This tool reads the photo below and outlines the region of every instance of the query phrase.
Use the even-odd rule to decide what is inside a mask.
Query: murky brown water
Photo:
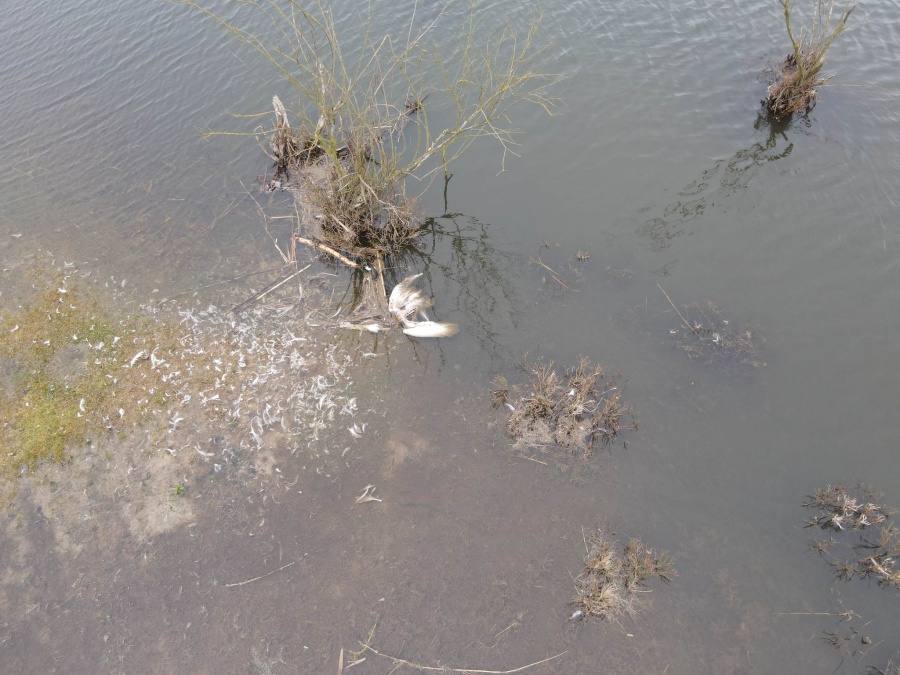
[[[807,121],[774,128],[758,117],[762,69],[785,50],[777,2],[748,3],[549,3],[545,8],[549,68],[569,76],[556,91],[566,104],[556,119],[522,110],[523,154],[498,175],[497,149],[480,143],[455,168],[445,207],[440,189],[424,196],[434,221],[415,269],[423,272],[441,319],[460,323],[461,334],[440,344],[345,334],[335,339],[358,361],[352,373],[362,439],[338,429],[321,444],[294,452],[294,441],[276,433],[218,473],[197,454],[185,503],[128,475],[90,476],[109,470],[101,452],[83,459],[74,485],[90,497],[91,513],[52,511],[56,486],[40,476],[3,518],[0,664],[4,672],[165,672],[333,673],[376,625],[372,647],[420,664],[505,670],[565,652],[558,660],[529,671],[570,673],[831,672],[842,660],[820,638],[849,629],[834,616],[802,614],[857,612],[852,623],[876,643],[840,666],[845,673],[882,665],[899,650],[897,596],[864,582],[837,583],[807,546],[802,497],[827,483],[869,481],[900,506],[896,416],[900,282],[898,79],[895,66],[900,10],[889,4],[860,7],[861,24],[841,39],[830,66],[838,74]],[[201,139],[198,128],[245,129],[223,113],[263,110],[279,85],[260,61],[186,9],[162,3],[14,2],[0,7],[0,69],[8,94],[0,103],[0,303],[6,303],[34,258],[49,266],[75,262],[95,279],[113,278],[134,306],[182,293],[183,306],[227,305],[263,285],[256,277],[225,285],[223,279],[279,265],[272,239],[285,240],[284,227],[262,218],[289,208],[283,196],[260,195],[255,179],[267,166],[251,138]],[[570,364],[582,353],[628,377],[627,400],[639,411],[640,429],[583,465],[541,454],[547,466],[513,456],[502,433],[503,416],[490,408],[489,382],[498,371],[510,376],[524,351]],[[576,624],[566,621],[584,550],[582,530],[600,526],[674,553],[679,577],[651,593],[652,607],[633,621]],[[741,378],[691,361],[668,341],[673,314],[657,283],[680,305],[708,298],[735,322],[749,321],[763,338],[766,368]],[[144,537],[127,526],[138,502],[171,519]],[[369,652],[349,673],[391,673],[392,662]],[[105,449],[126,458],[154,444],[137,435]],[[409,9],[378,12],[385,25],[403,23]],[[521,10],[497,1],[485,10],[496,18]],[[530,260],[537,258],[560,273],[568,291]],[[383,502],[354,503],[368,483]],[[334,9],[350,27],[353,12],[339,2]],[[253,25],[231,3],[214,6]],[[130,487],[127,499],[115,492],[115,480]],[[223,430],[198,428],[204,442]]]

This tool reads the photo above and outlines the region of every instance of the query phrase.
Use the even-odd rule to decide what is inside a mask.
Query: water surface
[[[376,360],[359,386],[373,415],[373,457],[345,474],[349,486],[377,472],[394,503],[349,523],[334,515],[312,537],[311,563],[289,600],[261,588],[245,612],[223,600],[221,619],[187,643],[165,641],[167,658],[192,670],[228,641],[227,657],[249,664],[264,642],[283,659],[271,672],[331,672],[339,649],[364,639],[376,611],[384,649],[421,663],[508,669],[567,649],[555,672],[825,672],[841,662],[820,637],[842,628],[834,617],[779,614],[856,610],[877,644],[869,654],[845,661],[846,673],[883,663],[898,649],[896,595],[865,583],[837,584],[807,545],[803,496],[826,483],[869,481],[900,505],[898,435],[900,296],[900,100],[896,64],[900,11],[890,3],[859,7],[857,25],[837,43],[828,69],[837,73],[808,118],[774,126],[760,115],[765,67],[786,52],[780,9],[776,2],[545,2],[543,67],[566,76],[555,91],[563,103],[556,118],[523,108],[521,158],[510,158],[502,174],[498,147],[479,142],[454,168],[445,203],[440,184],[423,196],[432,221],[415,271],[424,271],[440,318],[460,323],[461,335],[438,344],[398,345],[387,366]],[[137,297],[177,293],[280,262],[272,242],[286,232],[260,215],[281,213],[290,203],[260,192],[257,179],[268,167],[252,137],[202,137],[202,129],[251,132],[256,121],[227,116],[265,110],[273,93],[291,96],[264,61],[193,11],[167,3],[31,2],[12,0],[0,8],[0,72],[7,94],[0,102],[0,251],[4,268],[16,268],[38,249],[68,260],[90,261],[100,274],[127,277]],[[489,407],[489,381],[497,371],[511,375],[524,351],[567,364],[584,354],[628,377],[627,397],[640,413],[640,428],[578,476],[514,458],[499,430],[503,418]],[[603,525],[674,553],[679,579],[653,593],[653,608],[632,623],[573,625],[565,621],[582,553],[581,530]],[[680,305],[709,298],[736,322],[749,321],[765,340],[766,368],[741,378],[691,361],[667,340],[674,316],[657,283]],[[165,614],[165,606],[123,605],[120,620],[147,627]],[[411,10],[375,3],[375,27],[405,25]],[[273,513],[280,535],[302,539],[293,505]],[[264,24],[232,3],[215,2],[212,9],[249,27]],[[225,534],[218,544],[203,544],[211,566],[224,561],[223,548],[247,545]],[[515,3],[493,2],[482,8],[489,20],[525,14]],[[356,30],[353,3],[334,2],[341,29]],[[572,281],[571,292],[557,286],[532,259],[539,258]],[[388,672],[389,666],[371,656],[360,672]],[[413,459],[383,467],[400,445]],[[135,671],[125,650],[111,670]],[[220,286],[199,296],[218,303]],[[191,541],[178,540],[187,561]]]

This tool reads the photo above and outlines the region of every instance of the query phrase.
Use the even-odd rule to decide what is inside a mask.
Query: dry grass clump
[[[494,407],[505,406],[512,412],[506,426],[506,433],[516,441],[516,447],[536,447],[556,445],[582,451],[585,455],[589,455],[598,440],[605,446],[610,444],[622,430],[637,428],[636,416],[631,406],[621,402],[625,379],[619,374],[608,376],[600,366],[592,364],[588,358],[582,357],[578,366],[566,368],[560,374],[554,364],[529,364],[526,358],[520,368],[529,378],[524,387],[524,393],[511,404],[510,400],[519,388],[510,386],[505,377],[499,375],[495,378],[492,399]]]
[[[872,666],[868,666],[865,671],[866,675],[900,675],[900,663],[895,662],[891,657],[883,668]]]
[[[585,559],[584,568],[575,580],[577,594],[572,604],[577,608],[575,615],[579,618],[596,617],[606,619],[616,619],[622,615],[633,616],[641,607],[638,594],[645,590],[649,579],[656,577],[667,583],[676,575],[671,557],[667,551],[655,552],[633,537],[624,548],[615,540],[611,539],[601,530],[592,535]]]
[[[819,511],[807,521],[806,526],[844,533],[841,541],[833,535],[827,539],[814,541],[811,547],[826,560],[836,576],[843,580],[858,578],[874,579],[879,586],[900,590],[900,569],[897,564],[900,554],[900,532],[889,520],[897,510],[875,503],[882,496],[870,487],[862,485],[856,487],[857,494],[853,494],[844,484],[817,490],[803,505]],[[846,536],[855,532],[855,537],[848,542]]]
[[[342,126],[317,125],[314,130],[303,126],[299,132],[290,126],[284,106],[276,95],[273,99],[276,116],[276,129],[268,136],[269,156],[275,161],[275,176],[269,184],[270,188],[285,186],[292,191],[297,201],[313,212],[317,227],[311,228],[310,218],[298,223],[297,236],[304,229],[355,258],[364,259],[391,253],[415,243],[424,214],[421,202],[404,196],[402,176],[394,168],[395,158],[387,156],[393,150],[384,147],[385,135],[397,135],[421,107],[421,102],[408,100],[392,120],[383,119],[373,128],[348,129]],[[300,123],[308,125],[309,121],[301,118]]]
[[[764,103],[768,112],[776,118],[786,117],[794,113],[806,113],[815,102],[816,88],[826,83],[830,77],[822,75],[827,53],[834,41],[847,29],[849,17],[856,7],[856,2],[849,0],[835,15],[835,0],[813,0],[813,14],[809,27],[796,34],[792,26],[793,0],[779,0],[783,9],[787,31],[793,50],[785,59],[776,75],[778,79],[768,88],[768,96]]]
[[[818,527],[824,529],[840,530],[849,529],[859,530],[885,522],[889,517],[895,514],[896,510],[867,500],[877,500],[882,497],[879,493],[872,491],[871,487],[863,485],[858,486],[859,495],[854,496],[844,484],[833,486],[829,485],[824,488],[816,489],[814,495],[808,497],[808,501],[803,504],[805,508],[818,509],[818,513],[807,521],[807,527]]]
[[[741,372],[757,369],[767,365],[761,358],[760,340],[748,322],[739,327],[733,326],[731,321],[724,318],[716,306],[708,301],[685,306],[680,311],[669,299],[680,320],[679,325],[669,330],[677,348],[685,353],[692,359],[716,364],[726,369]]]
[[[339,173],[331,168],[326,182],[321,185],[309,183],[306,191],[313,206],[319,211],[320,229],[319,236],[331,245],[347,251],[359,258],[371,257],[372,253],[384,255],[414,244],[420,233],[419,228],[425,214],[418,200],[408,198],[398,192],[394,186],[379,186],[370,182],[373,178],[354,171]]]

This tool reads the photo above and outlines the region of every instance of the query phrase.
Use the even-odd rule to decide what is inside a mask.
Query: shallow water
[[[759,117],[763,69],[786,49],[777,2],[711,3],[545,3],[546,68],[567,77],[554,91],[564,103],[557,117],[521,109],[522,157],[509,159],[502,174],[498,148],[479,142],[453,169],[446,206],[439,185],[423,197],[433,221],[420,261],[440,318],[461,324],[459,336],[437,343],[397,344],[389,359],[373,359],[358,396],[372,412],[372,455],[343,473],[341,489],[312,481],[306,490],[335,505],[375,475],[393,498],[350,521],[328,513],[324,529],[298,529],[294,502],[272,512],[270,527],[310,558],[304,587],[257,588],[243,611],[226,599],[191,642],[161,637],[170,664],[226,656],[251,665],[251,651],[271,647],[273,672],[332,672],[338,649],[364,639],[376,611],[383,650],[418,662],[508,669],[566,650],[566,659],[545,672],[823,672],[841,660],[820,638],[838,619],[778,613],[857,611],[877,646],[843,665],[848,673],[885,662],[898,648],[896,595],[862,582],[837,584],[807,545],[802,498],[826,483],[868,481],[900,505],[900,467],[896,452],[900,304],[900,78],[895,67],[900,11],[889,3],[859,7],[858,25],[838,42],[829,65],[836,75],[808,119],[774,127]],[[224,115],[265,110],[272,94],[288,95],[264,62],[194,11],[164,3],[12,2],[0,7],[0,71],[7,93],[0,103],[0,261],[13,270],[39,249],[128,281],[138,299],[171,295],[279,263],[272,238],[284,239],[284,226],[262,218],[289,208],[284,196],[260,194],[256,180],[268,167],[252,138],[225,135],[204,141],[200,129],[251,130],[255,122]],[[568,364],[583,354],[628,377],[627,399],[639,411],[640,428],[580,472],[565,472],[510,456],[488,393],[493,373],[511,374],[524,351]],[[603,525],[674,553],[678,580],[653,592],[653,608],[632,622],[575,626],[565,621],[582,553],[581,530]],[[765,368],[741,378],[691,361],[667,340],[674,316],[657,283],[680,305],[709,298],[734,322],[749,321],[765,340]],[[199,547],[210,566],[247,559],[229,578],[253,577],[253,550],[230,532]],[[140,634],[175,609],[134,600],[118,610]],[[173,535],[159,571],[196,558],[190,535]],[[409,11],[384,8],[376,23],[404,25]],[[220,1],[212,8],[251,26],[256,19]],[[565,290],[530,260],[540,257],[575,290]],[[520,9],[495,1],[483,11],[499,20]],[[353,31],[353,5],[333,3],[342,25]],[[134,648],[101,667],[128,671]],[[200,292],[203,301],[221,302],[228,291],[216,285]],[[300,622],[314,644],[297,644],[289,628]],[[390,671],[371,655],[359,672]],[[101,668],[98,653],[85,649],[84,661]]]

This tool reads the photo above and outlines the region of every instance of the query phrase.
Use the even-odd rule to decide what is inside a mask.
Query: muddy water
[[[359,362],[353,378],[365,435],[336,434],[312,456],[271,435],[260,454],[221,474],[201,459],[191,470],[190,512],[157,534],[118,536],[115,489],[61,539],[61,514],[50,517],[38,483],[4,522],[0,661],[9,672],[336,672],[342,646],[346,663],[376,623],[372,647],[420,664],[505,670],[566,652],[533,672],[824,672],[842,659],[822,641],[823,631],[850,633],[837,617],[805,614],[856,611],[852,625],[873,639],[874,647],[843,662],[845,673],[884,663],[900,646],[895,595],[863,582],[837,584],[807,545],[802,497],[826,483],[869,481],[900,505],[900,470],[895,449],[900,285],[898,79],[895,66],[900,14],[889,4],[860,8],[861,23],[838,44],[831,65],[837,75],[808,120],[775,127],[758,117],[762,70],[785,49],[777,3],[577,3],[546,4],[547,68],[568,75],[556,91],[565,104],[556,119],[521,110],[523,150],[500,175],[497,148],[478,143],[454,171],[445,202],[440,190],[424,195],[432,221],[417,270],[425,272],[438,315],[463,327],[454,339],[429,344],[344,336],[340,341]],[[8,94],[0,102],[0,248],[6,294],[33,259],[73,262],[133,294],[134,305],[188,291],[183,301],[223,303],[262,286],[217,282],[279,264],[273,240],[284,241],[283,221],[265,220],[289,207],[282,197],[259,194],[256,180],[267,168],[252,139],[229,136],[203,141],[199,129],[252,129],[252,124],[223,115],[262,110],[278,86],[264,63],[184,8],[159,3],[13,2],[0,9],[0,69]],[[584,354],[628,377],[627,399],[640,413],[640,429],[583,465],[540,454],[546,466],[511,455],[487,389],[494,372],[512,376],[525,351],[566,363]],[[673,552],[680,576],[668,587],[654,588],[650,610],[621,624],[568,623],[585,530],[599,526]],[[675,318],[657,283],[680,305],[706,299],[764,338],[765,368],[742,377],[691,361],[668,340]],[[393,663],[370,652],[351,672],[389,673]],[[401,23],[409,13],[391,8],[378,15],[386,25]],[[253,26],[256,19],[220,2],[217,10]],[[498,1],[484,10],[497,18],[519,10]],[[383,502],[354,503],[368,483]],[[353,13],[341,4],[334,9],[348,27]],[[558,271],[565,288],[532,258]],[[131,438],[113,453],[141,446]]]

